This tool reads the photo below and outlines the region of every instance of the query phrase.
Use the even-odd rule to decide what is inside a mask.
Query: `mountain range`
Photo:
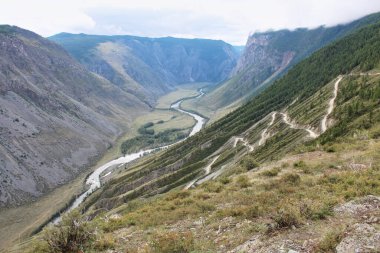
[[[48,38],[61,45],[75,58],[84,65],[87,69],[100,75],[121,88],[134,94],[153,106],[155,99],[173,89],[175,85],[196,82],[210,82],[215,83],[223,81],[228,77],[235,66],[238,58],[238,52],[230,45],[222,41],[199,39],[181,39],[169,37],[163,38],[149,38],[130,36],[104,36],[80,34],[71,34],[63,33]]]
[[[222,41],[198,39],[148,38],[129,36],[109,36],[62,33],[45,39],[32,32],[14,26],[0,25],[0,176],[0,207],[8,208],[35,200],[57,187],[86,172],[120,137],[131,129],[131,121],[152,111],[160,97],[176,89],[189,95],[183,109],[177,99],[170,102],[168,108],[155,109],[169,113],[171,103],[178,102],[178,113],[188,108],[212,120],[200,132],[178,143],[132,162],[116,163],[100,175],[101,187],[86,198],[76,211],[62,216],[61,222],[54,226],[49,226],[19,247],[26,252],[108,252],[348,252],[379,248],[378,207],[380,200],[379,174],[380,118],[380,14],[376,13],[350,23],[327,28],[285,30],[256,33],[250,36],[242,53],[237,48]],[[156,138],[152,126],[164,124],[165,119],[144,124],[139,130]],[[183,91],[184,87],[200,88],[199,95]]]

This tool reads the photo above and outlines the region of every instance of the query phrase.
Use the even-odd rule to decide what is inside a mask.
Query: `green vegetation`
[[[124,155],[130,153],[138,151],[142,149],[153,148],[176,142],[187,137],[189,130],[185,129],[172,129],[166,130],[155,135],[153,129],[148,129],[143,127],[139,128],[139,132],[143,136],[138,136],[128,140],[124,141],[121,145],[121,151]]]

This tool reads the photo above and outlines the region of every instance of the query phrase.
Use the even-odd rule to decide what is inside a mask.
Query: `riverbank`
[[[187,96],[170,105],[170,108],[182,113],[186,114],[194,118],[196,122],[192,129],[190,133],[186,138],[171,144],[155,148],[149,149],[141,150],[137,152],[121,156],[102,165],[92,172],[86,180],[86,185],[89,188],[83,193],[78,196],[67,209],[68,212],[78,207],[82,202],[99,188],[101,187],[101,175],[107,170],[107,174],[111,174],[113,171],[109,169],[125,165],[138,159],[142,157],[161,150],[169,148],[174,145],[183,141],[192,136],[201,130],[207,121],[207,119],[202,117],[197,114],[192,113],[184,110],[180,108],[181,103],[185,100],[190,99]],[[201,88],[197,95],[192,98],[197,99],[204,95],[204,94]],[[53,223],[60,222],[60,216],[54,218]]]
[[[0,234],[2,235],[0,238],[0,252],[5,252],[4,249],[10,249],[16,253],[18,247],[14,245],[23,243],[30,235],[60,211],[64,209],[67,205],[73,201],[73,196],[76,196],[82,193],[85,189],[84,182],[90,173],[91,173],[97,168],[121,155],[120,148],[121,143],[132,134],[131,128],[135,126],[132,125],[128,132],[116,139],[112,147],[92,166],[88,169],[85,170],[74,179],[66,184],[55,189],[51,192],[40,198],[34,202],[18,207],[0,210]],[[189,120],[184,118],[176,117],[177,118],[166,127],[170,127],[179,122],[182,124],[188,124],[191,128],[195,123],[193,119]],[[158,117],[163,113],[159,112],[160,115],[156,114],[150,116],[151,118]],[[169,112],[174,112],[168,108],[165,111],[165,115]],[[178,100],[178,97],[173,96],[174,101]],[[142,116],[134,120],[142,120]],[[156,125],[161,128],[166,126],[163,125]],[[197,92],[197,87],[192,93]],[[190,117],[186,115],[180,117]]]

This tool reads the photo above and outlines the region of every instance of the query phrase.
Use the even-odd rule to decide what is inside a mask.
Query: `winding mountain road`
[[[269,138],[269,134],[267,134],[269,127],[272,126],[275,120],[277,112],[273,112],[271,116],[271,120],[268,125],[267,128],[265,128],[261,134],[261,138],[258,143],[258,147],[259,146],[263,145],[268,138]]]
[[[321,122],[321,133],[324,133],[327,129],[327,121],[328,117],[332,112],[334,108],[335,101],[338,93],[339,84],[343,78],[343,77],[344,76],[340,75],[334,85],[333,97],[330,99],[326,115],[323,118]]]
[[[201,177],[199,177],[195,179],[188,184],[186,185],[184,189],[186,190],[190,188],[198,182],[198,180],[203,180],[201,179],[208,178],[206,177],[210,174],[212,166],[215,162],[220,156],[221,155],[216,155],[218,156],[215,156],[209,164],[204,168],[205,173],[206,174]]]

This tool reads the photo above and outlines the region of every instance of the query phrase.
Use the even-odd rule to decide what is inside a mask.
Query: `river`
[[[201,130],[206,122],[206,119],[201,116],[191,112],[181,109],[180,106],[183,101],[189,98],[184,98],[172,104],[171,104],[170,108],[189,115],[195,119],[196,123],[193,127],[188,137],[177,142],[169,145],[162,146],[157,148],[142,150],[138,152],[126,155],[113,160],[99,167],[92,172],[87,178],[86,183],[89,187],[85,192],[78,196],[67,210],[68,212],[77,207],[90,195],[97,189],[101,187],[100,175],[105,171],[111,167],[115,168],[129,163],[143,156],[159,150],[166,149],[185,140],[189,137],[192,136]],[[193,99],[197,99],[204,95],[204,93],[201,88],[199,91],[199,95]],[[61,220],[60,216],[53,220],[53,223],[57,223]],[[107,173],[113,173],[109,172]]]

